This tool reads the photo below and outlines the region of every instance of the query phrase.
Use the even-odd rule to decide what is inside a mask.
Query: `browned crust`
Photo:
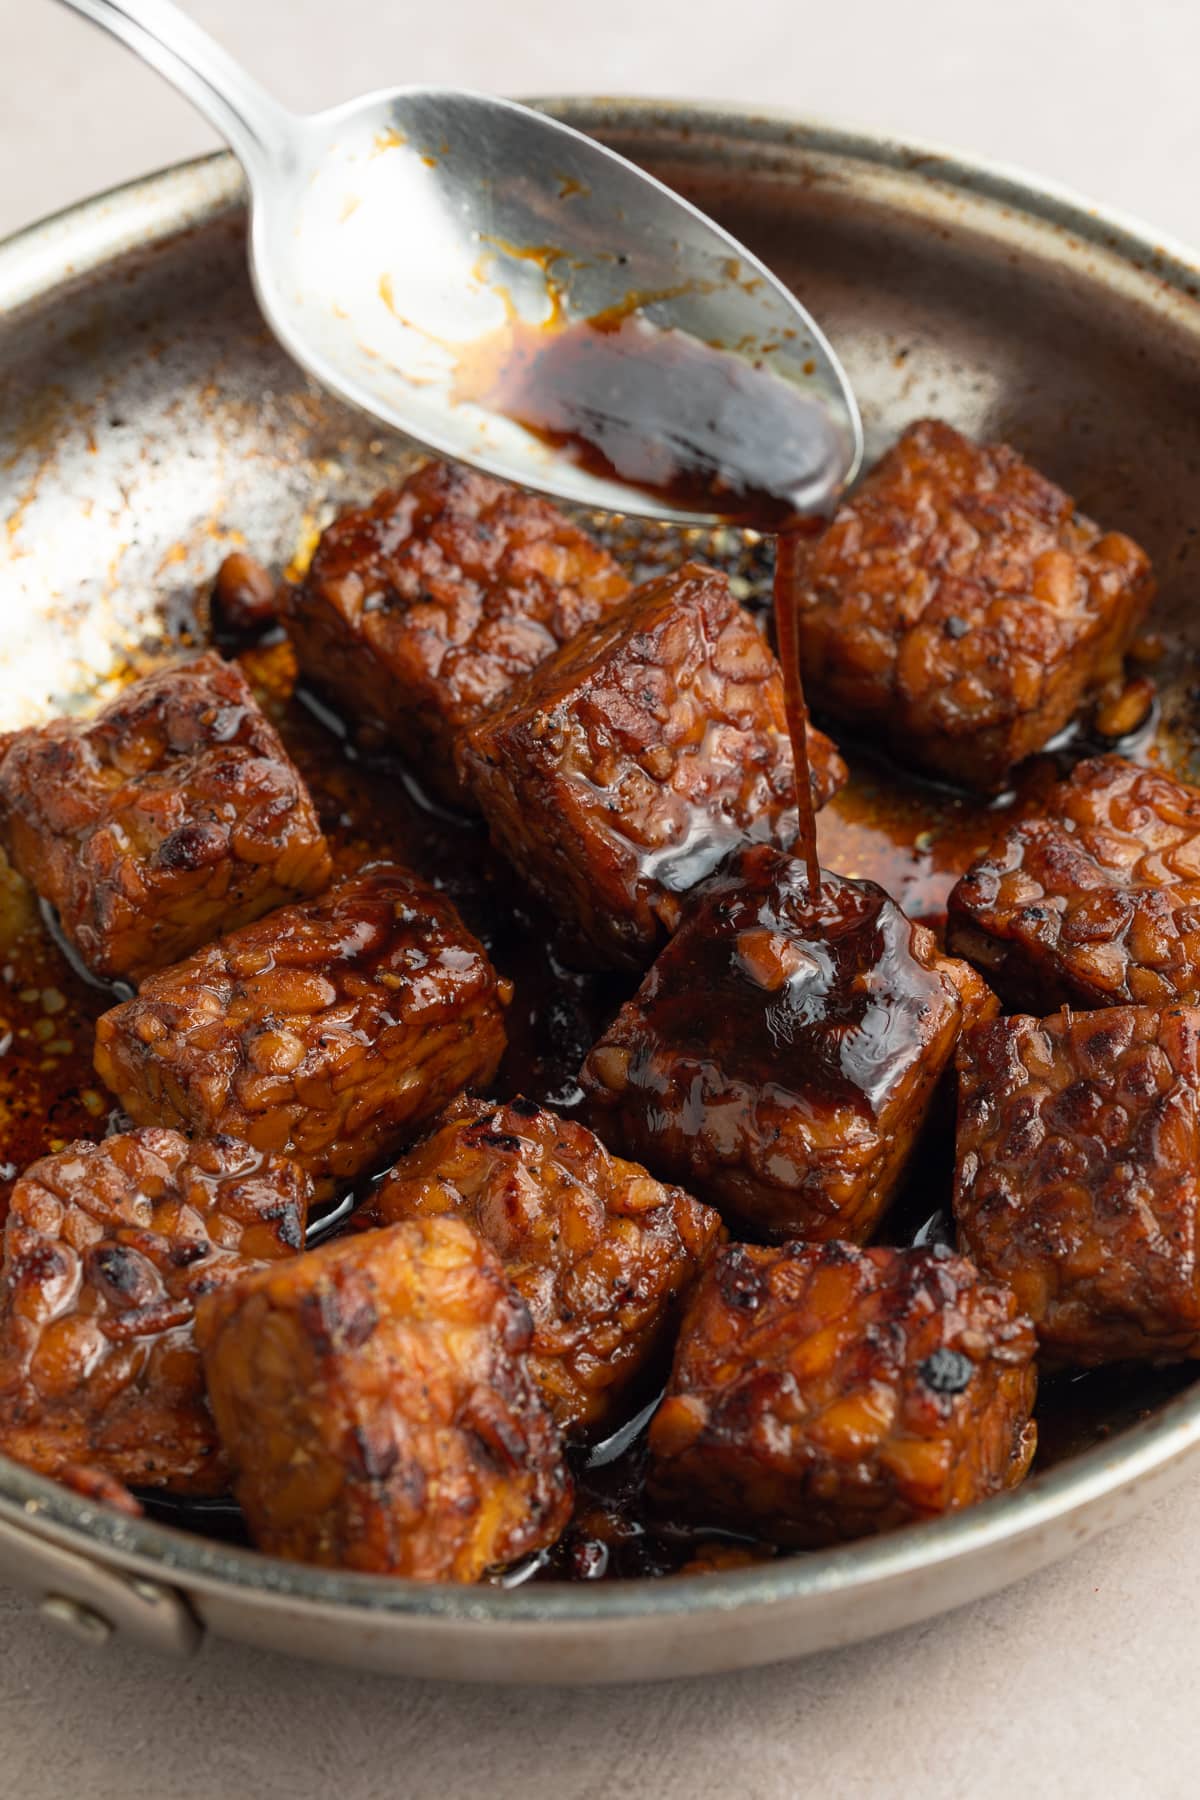
[[[732,1246],[719,1251],[695,1290],[680,1338],[668,1393],[650,1425],[651,1491],[662,1504],[756,1530],[782,1544],[814,1546],[883,1531],[961,1508],[1018,1483],[1028,1469],[1036,1445],[1034,1334],[1007,1287],[982,1279],[969,1261],[945,1251],[828,1245]]]
[[[206,1304],[197,1323],[213,1409],[236,1474],[235,1491],[259,1548],[292,1559],[429,1580],[474,1581],[489,1568],[550,1544],[568,1521],[571,1489],[555,1431],[523,1361],[530,1334],[529,1314],[505,1281],[499,1260],[474,1232],[456,1219],[419,1219],[330,1244],[297,1259],[286,1279],[257,1274]]]
[[[777,851],[758,845],[743,852],[702,889],[682,926],[585,1061],[581,1077],[598,1130],[660,1175],[679,1181],[720,1209],[727,1220],[774,1238],[866,1238],[875,1231],[929,1115],[940,1078],[949,1065],[964,1015],[980,1017],[994,1004],[979,978],[939,953],[931,933],[911,923],[879,887],[826,874],[818,901],[810,904],[803,865]]]
[[[563,920],[590,961],[642,968],[678,923],[685,894],[740,843],[754,839],[789,846],[797,835],[796,787],[779,667],[755,620],[733,599],[726,576],[695,563],[640,586],[622,605],[519,681],[462,742],[462,766],[499,847]],[[846,768],[831,741],[810,727],[809,748],[814,804],[822,805],[846,780]]]
[[[79,1485],[84,1478],[195,1493],[223,1492],[229,1478],[208,1408],[191,1326],[196,1302],[258,1263],[290,1256],[302,1247],[310,1184],[295,1165],[224,1138],[189,1141],[172,1130],[144,1128],[97,1143],[76,1142],[34,1164],[14,1185],[5,1231],[0,1294],[0,1449],[30,1467]]]
[[[678,1188],[663,1186],[638,1165],[610,1155],[589,1129],[520,1098],[503,1105],[463,1098],[452,1106],[429,1137],[405,1157],[369,1200],[369,1221],[384,1224],[412,1216],[456,1216],[473,1225],[502,1257],[506,1274],[530,1309],[534,1329],[528,1363],[561,1427],[590,1429],[603,1421],[651,1358],[676,1320],[677,1303],[720,1233],[720,1217]]]
[[[948,935],[950,946],[979,964],[1010,1008],[1045,1014],[1064,1004],[1090,1008],[1121,1003],[1169,1004],[1200,999],[1200,791],[1157,769],[1142,768],[1115,755],[1083,761],[1047,797],[1044,814],[1017,822],[968,872],[950,893]]]
[[[1034,1322],[1044,1349],[1058,1360],[1087,1365],[1129,1358],[1169,1361],[1200,1354],[1200,1269],[1196,1257],[1200,1212],[1200,1011],[1194,1008],[1117,1007],[1090,1012],[1000,1019],[966,1034],[959,1050],[960,1094],[955,1212],[963,1245],[987,1274],[1007,1281]]]
[[[397,865],[381,864],[336,884],[321,899],[282,909],[211,944],[183,962],[146,978],[137,997],[103,1014],[96,1024],[96,1068],[133,1119],[231,1135],[291,1156],[319,1182],[346,1181],[387,1161],[464,1086],[489,1082],[503,1053],[502,988],[484,952],[447,899]]]
[[[1087,694],[1113,676],[1155,593],[1155,583],[1146,553],[1122,532],[1106,532],[1075,509],[1069,497],[1005,445],[974,444],[944,423],[926,419],[911,426],[843,504],[826,533],[801,551],[799,625],[806,681],[813,700],[891,747],[900,759],[986,793],[1004,788],[1011,769],[1069,723]]]
[[[290,597],[288,625],[305,677],[334,698],[353,727],[383,736],[397,745],[436,792],[459,805],[469,800],[454,770],[457,737],[513,681],[625,596],[629,584],[611,557],[549,502],[462,467],[434,462],[421,467],[400,489],[384,491],[367,507],[346,512],[324,532],[303,586]]]
[[[88,966],[100,975],[138,977],[191,951],[219,928],[230,929],[291,898],[319,891],[330,878],[330,858],[309,793],[237,666],[212,652],[137,680],[91,720],[60,719],[11,735],[0,754],[0,797],[8,846],[18,869],[57,912],[64,932]]]

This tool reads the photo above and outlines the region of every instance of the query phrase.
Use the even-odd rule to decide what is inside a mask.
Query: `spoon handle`
[[[292,117],[209,36],[170,0],[62,0],[63,4],[107,30],[176,87],[208,119],[235,152],[250,177],[282,153],[293,124]]]

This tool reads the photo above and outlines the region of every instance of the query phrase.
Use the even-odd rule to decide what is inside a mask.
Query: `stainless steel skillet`
[[[1200,484],[1200,271],[1135,229],[1009,175],[930,152],[781,119],[652,103],[569,103],[552,109],[681,188],[779,271],[827,322],[862,402],[872,453],[912,416],[936,411],[969,430],[1009,437],[1103,519],[1133,531],[1152,551],[1164,586],[1161,614],[1183,647],[1163,708],[1163,745],[1179,764],[1190,762],[1188,667],[1200,630],[1192,586]],[[228,157],[184,166],[78,208],[0,247],[0,724],[31,716],[89,686],[157,613],[206,577],[240,530],[257,553],[286,563],[335,505],[385,480],[396,449],[310,389],[274,348],[256,314],[244,275],[239,180]],[[746,1666],[852,1640],[936,1614],[1036,1569],[1135,1510],[1181,1472],[1200,1443],[1200,1389],[1193,1388],[1141,1421],[977,1511],[870,1543],[719,1575],[625,1584],[454,1590],[335,1574],[285,1564],[97,1508],[0,1460],[0,1576],[45,1597],[53,1616],[98,1640],[117,1632],[183,1652],[206,1631],[361,1667],[460,1678],[539,1681],[639,1680]]]

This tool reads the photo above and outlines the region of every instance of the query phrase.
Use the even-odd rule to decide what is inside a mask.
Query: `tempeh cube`
[[[801,548],[798,621],[806,684],[814,702],[890,746],[901,760],[985,792],[1002,790],[1013,766],[1041,747],[1071,720],[1085,698],[1113,676],[1154,595],[1155,585],[1146,553],[1121,532],[1106,532],[1076,510],[1071,498],[1004,444],[975,444],[941,421],[924,420],[911,426],[841,506],[824,535]]]
[[[944,1249],[859,1248],[833,1242],[766,1248],[735,1244],[718,1252],[690,1301],[667,1393],[650,1426],[650,1494],[663,1505],[799,1547],[820,1546],[954,1512],[1018,1483],[1029,1467],[1036,1446],[1034,1333],[1006,1286],[982,1278],[969,1261]]]
[[[326,1189],[386,1162],[464,1086],[489,1081],[506,1046],[501,1011],[508,992],[446,898],[395,865],[381,864],[341,881],[319,899],[279,910],[146,979],[136,997],[102,1015],[96,1025],[96,1068],[133,1120],[240,1137],[260,1148],[290,1155]]]
[[[237,666],[211,652],[139,679],[91,719],[60,719],[13,734],[0,752],[0,800],[9,850],[18,869],[57,913],[64,932],[86,964],[100,976],[136,978],[185,954],[217,932],[251,920],[287,899],[319,891],[330,878],[330,857],[307,789]]]
[[[611,1156],[588,1128],[519,1098],[503,1105],[463,1099],[455,1103],[426,1140],[407,1155],[372,1196],[367,1211],[373,1222],[388,1223],[409,1217],[450,1215],[466,1219],[499,1252],[510,1280],[529,1308],[534,1328],[528,1363],[561,1427],[593,1427],[604,1419],[662,1342],[682,1295],[720,1232],[720,1217],[679,1189],[658,1184],[639,1165]]]
[[[726,577],[697,563],[642,585],[617,609],[522,679],[465,737],[462,762],[495,841],[525,878],[560,916],[590,961],[643,968],[680,920],[685,896],[731,849],[748,840],[790,846],[797,834],[796,786],[779,666],[753,618],[733,599]],[[822,805],[847,777],[833,743],[810,727],[809,747],[814,805]]]
[[[1163,1004],[1200,1000],[1200,791],[1157,769],[1143,768],[1114,755],[1081,762],[1046,798],[1044,814],[1015,823],[953,889],[949,901],[949,947],[981,967],[1009,1009],[1046,1014],[1065,1004],[1091,1009],[1125,1002]]]
[[[1200,1009],[1122,1006],[1083,1013],[998,1019],[965,1034],[959,1053],[960,1099],[955,1210],[961,1242],[987,1275],[1008,1282],[1034,1323],[1044,1349],[1059,1361],[1088,1365],[1129,1358],[1160,1362],[1200,1356],[1200,1270],[1195,1253],[1200,1234]]]
[[[296,1260],[290,1269],[258,1272],[202,1309],[198,1324],[213,1412],[235,1473],[235,1492],[260,1549],[297,1560],[428,1580],[475,1581],[489,1569],[551,1544],[567,1523],[572,1493],[557,1434],[523,1359],[530,1335],[529,1313],[505,1280],[498,1257],[471,1228],[457,1220],[425,1218],[331,1243]]]
[[[197,1301],[254,1265],[292,1255],[302,1249],[310,1184],[296,1165],[223,1137],[188,1141],[176,1131],[150,1128],[111,1137],[99,1144],[80,1141],[32,1165],[14,1185],[5,1229],[0,1288],[0,1450],[44,1474],[73,1478],[81,1466],[126,1484],[199,1494],[223,1491],[229,1479],[207,1403],[191,1322]]]
[[[898,1184],[950,1060],[964,1019],[984,1015],[995,1003],[974,970],[940,954],[930,931],[909,921],[879,886],[826,874],[819,895],[811,900],[803,864],[767,846],[753,846],[734,858],[700,891],[683,924],[586,1060],[581,1077],[598,1131],[663,1178],[676,1180],[721,1210],[725,1218],[773,1238],[869,1238]]]
[[[521,675],[605,612],[628,591],[628,582],[609,554],[549,502],[462,467],[434,462],[423,466],[397,490],[384,491],[366,508],[343,513],[322,535],[304,585],[291,598],[288,626],[305,677],[342,707],[350,724],[393,741],[440,796],[461,805],[467,798],[454,768],[457,737]]]

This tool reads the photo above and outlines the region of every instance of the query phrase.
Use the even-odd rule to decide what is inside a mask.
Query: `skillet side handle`
[[[41,1615],[78,1639],[99,1646],[118,1636],[152,1650],[182,1658],[193,1654],[202,1640],[203,1628],[183,1595],[173,1588],[74,1553],[33,1529],[0,1517],[0,1579],[36,1598]]]

